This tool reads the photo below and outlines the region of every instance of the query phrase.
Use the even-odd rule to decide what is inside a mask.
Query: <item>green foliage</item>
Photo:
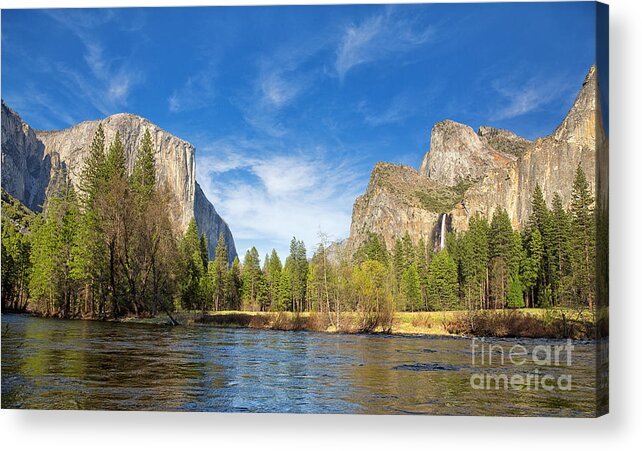
[[[595,235],[596,231],[594,207],[594,200],[587,180],[582,168],[578,165],[574,182],[569,210],[571,221],[571,236],[570,241],[573,288],[573,296],[575,301],[587,305],[592,308],[595,296]]]
[[[305,246],[303,242],[293,237],[290,246],[290,254],[286,261],[286,266],[289,270],[292,295],[292,307],[294,311],[299,312],[303,311],[305,306],[307,286],[306,285],[307,281],[308,265]]]
[[[107,155],[105,163],[106,169],[106,179],[117,178],[124,178],[127,174],[125,150],[120,137],[120,133],[117,131],[114,140],[110,146]]]
[[[461,308],[458,297],[458,288],[457,265],[446,249],[436,253],[429,265],[427,295],[429,310],[452,310]]]
[[[31,269],[31,262],[30,258],[32,237],[30,230],[38,217],[26,207],[2,189],[2,232],[1,247],[2,255],[1,259],[2,300],[2,310],[25,310],[28,299],[28,288]]]
[[[243,262],[242,281],[242,299],[244,308],[252,310],[256,310],[260,308],[260,300],[261,293],[260,293],[263,275],[260,266],[260,262],[257,248],[253,247],[247,251]]]
[[[423,208],[429,211],[440,213],[452,210],[463,198],[465,191],[471,186],[472,182],[467,180],[461,181],[454,187],[444,187],[440,186],[427,190],[420,191],[420,190],[415,191],[414,193],[420,204]]]
[[[419,274],[415,263],[411,263],[404,271],[402,275],[401,286],[401,293],[402,305],[398,306],[403,310],[418,311],[423,309]]]
[[[131,182],[133,189],[137,194],[142,202],[146,203],[150,200],[154,192],[156,185],[156,179],[155,158],[150,131],[146,129],[133,169]]]
[[[380,234],[369,232],[366,241],[361,246],[356,255],[355,261],[358,263],[368,260],[380,261],[384,266],[387,265],[389,256],[385,242]]]

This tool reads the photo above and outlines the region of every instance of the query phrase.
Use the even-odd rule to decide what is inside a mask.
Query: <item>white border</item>
[[[400,450],[428,449],[445,450],[472,449],[476,451],[489,450],[630,449],[642,442],[640,362],[642,355],[637,345],[642,317],[642,301],[640,256],[642,196],[640,185],[642,173],[642,95],[642,23],[642,1],[612,0],[610,9],[611,21],[610,113],[611,291],[611,414],[599,419],[502,418],[471,417],[318,415],[109,412],[72,412],[0,411],[0,435],[3,449],[88,450],[152,449],[157,450],[262,449],[299,450]],[[115,6],[179,6],[176,1],[150,0],[54,1],[0,0],[0,8]],[[383,3],[377,2],[254,0],[249,2],[187,0],[189,5],[226,4]]]

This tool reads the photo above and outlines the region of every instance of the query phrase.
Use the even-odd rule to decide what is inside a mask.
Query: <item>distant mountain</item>
[[[224,234],[230,262],[237,256],[232,232],[206,197],[195,178],[195,148],[189,143],[169,133],[142,117],[125,113],[115,114],[102,120],[86,121],[66,129],[57,131],[35,131],[2,101],[2,187],[10,194],[34,211],[41,211],[46,202],[47,195],[60,181],[61,174],[65,173],[73,184],[78,188],[79,178],[89,151],[89,147],[99,123],[103,125],[107,143],[111,142],[118,131],[125,146],[128,171],[132,170],[140,144],[146,129],[150,131],[155,151],[158,182],[167,186],[175,201],[167,207],[173,217],[184,231],[193,216],[196,220],[199,231],[207,235],[209,246],[209,254],[212,259],[220,232]]]
[[[506,130],[483,127],[476,133],[468,126],[448,120],[435,124],[432,130],[429,150],[425,155],[418,171],[411,167],[379,162],[373,170],[366,193],[359,197],[354,204],[348,248],[354,250],[366,239],[369,232],[381,234],[390,250],[395,240],[407,231],[416,243],[421,238],[434,243],[439,239],[442,222],[450,230],[466,230],[470,216],[478,214],[490,219],[498,206],[506,209],[515,227],[521,230],[531,213],[531,197],[536,185],[540,185],[547,202],[551,203],[554,193],[559,192],[566,207],[570,201],[573,182],[577,166],[581,165],[593,189],[595,185],[596,153],[601,148],[608,154],[608,143],[604,132],[600,108],[596,67],[592,66],[570,111],[554,132],[546,137],[530,141]]]

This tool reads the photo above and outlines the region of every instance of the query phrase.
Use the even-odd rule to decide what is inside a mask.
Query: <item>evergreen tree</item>
[[[214,261],[210,266],[211,271],[213,271],[212,278],[212,290],[213,306],[216,311],[227,308],[226,301],[228,298],[227,286],[228,282],[228,274],[227,251],[225,240],[223,232],[221,232],[217,242]]]
[[[268,293],[270,305],[275,306],[278,301],[278,291],[282,268],[282,263],[275,249],[272,249],[271,256],[266,256],[265,265],[265,274],[268,287]]]
[[[428,306],[427,303],[428,268],[429,260],[428,250],[423,236],[419,241],[415,254],[416,258],[416,267],[419,279],[420,289],[420,305],[416,308],[419,310],[426,310]]]
[[[548,208],[539,184],[537,184],[532,196],[532,211],[527,228],[532,229],[537,228],[541,234],[543,246],[543,253],[541,269],[536,288],[539,304],[545,304],[543,294],[550,289],[552,276],[553,258],[551,253],[552,235],[552,222],[551,213]]]
[[[79,186],[84,203],[85,210],[90,210],[93,206],[96,195],[104,188],[104,184],[107,177],[107,171],[105,151],[105,138],[103,126],[99,124],[89,149],[89,154],[81,173]]]
[[[435,254],[429,265],[428,284],[428,302],[430,310],[450,310],[460,308],[457,295],[458,291],[457,267],[455,262],[449,254],[447,248]]]
[[[567,289],[570,283],[571,267],[570,259],[571,257],[571,241],[570,243],[571,229],[570,218],[563,206],[562,199],[558,192],[554,194],[552,205],[551,250],[552,262],[551,260],[552,278],[551,282],[555,293],[555,301],[560,302],[566,297]]]
[[[199,251],[202,263],[205,269],[208,265],[209,260],[208,241],[205,233],[201,233],[199,240]],[[221,243],[219,236],[219,241],[217,245]],[[223,239],[222,243],[225,245],[225,241]],[[227,259],[227,256],[224,257]]]
[[[206,301],[203,296],[203,291],[201,285],[201,278],[206,271],[206,267],[204,267],[200,245],[200,240],[195,220],[192,218],[182,239],[179,247],[181,258],[180,267],[181,265],[179,288],[179,299],[183,308],[189,310],[203,308],[206,306]]]
[[[403,305],[399,306],[404,310],[417,311],[422,309],[421,289],[419,275],[415,263],[411,263],[405,270],[402,276],[401,293],[403,301]]]
[[[148,202],[151,198],[156,186],[156,175],[154,151],[150,132],[146,128],[137,156],[132,173],[132,186],[135,192],[139,197],[140,201],[144,203]]]
[[[118,178],[122,178],[127,175],[125,150],[119,133],[117,130],[114,140],[110,146],[107,155],[105,164],[106,166],[106,173],[107,179]]]
[[[305,246],[303,241],[298,241],[294,236],[290,245],[290,254],[288,258],[290,266],[290,280],[292,292],[292,307],[294,311],[300,312],[304,310],[306,298],[308,265]]]
[[[35,227],[31,258],[33,270],[30,285],[30,292],[47,314],[65,317],[74,316],[78,313],[71,309],[75,306],[76,290],[76,285],[71,275],[72,250],[79,217],[79,208],[75,190],[67,180],[62,188],[50,197],[44,215],[44,220]]]
[[[292,293],[291,272],[289,262],[286,263],[279,277],[278,289],[274,309],[276,311],[287,311],[292,310],[292,301],[293,297]]]
[[[490,246],[490,292],[493,302],[493,308],[501,308],[506,304],[509,278],[511,273],[511,263],[514,250],[514,236],[510,219],[507,213],[504,209],[499,209],[494,212],[490,228],[490,237],[489,242]]]
[[[535,288],[540,276],[543,262],[544,248],[541,235],[537,227],[527,232],[527,252],[522,264],[522,270],[521,268],[523,286],[527,294],[527,307],[534,307],[535,299]]]
[[[594,199],[583,169],[578,165],[573,186],[571,201],[569,210],[571,219],[572,232],[571,236],[572,270],[575,289],[575,296],[578,302],[593,307],[595,292],[595,226]]]
[[[228,273],[228,281],[227,290],[228,298],[227,305],[230,310],[237,310],[241,308],[240,301],[241,303],[241,286],[242,284],[240,262],[236,256]]]
[[[360,263],[366,260],[371,260],[378,261],[385,265],[388,263],[388,253],[385,242],[380,234],[369,232],[365,242],[361,246],[356,256],[357,263]]]
[[[261,281],[260,280],[262,274],[260,266],[260,261],[257,249],[254,247],[247,251],[243,262],[242,281],[242,299],[244,308],[255,309],[260,309],[259,300],[260,296],[259,293]]]

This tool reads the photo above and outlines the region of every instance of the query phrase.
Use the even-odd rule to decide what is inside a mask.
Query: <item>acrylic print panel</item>
[[[599,416],[608,409],[608,8],[595,2],[530,3],[2,10],[2,408],[324,413],[538,416]]]

